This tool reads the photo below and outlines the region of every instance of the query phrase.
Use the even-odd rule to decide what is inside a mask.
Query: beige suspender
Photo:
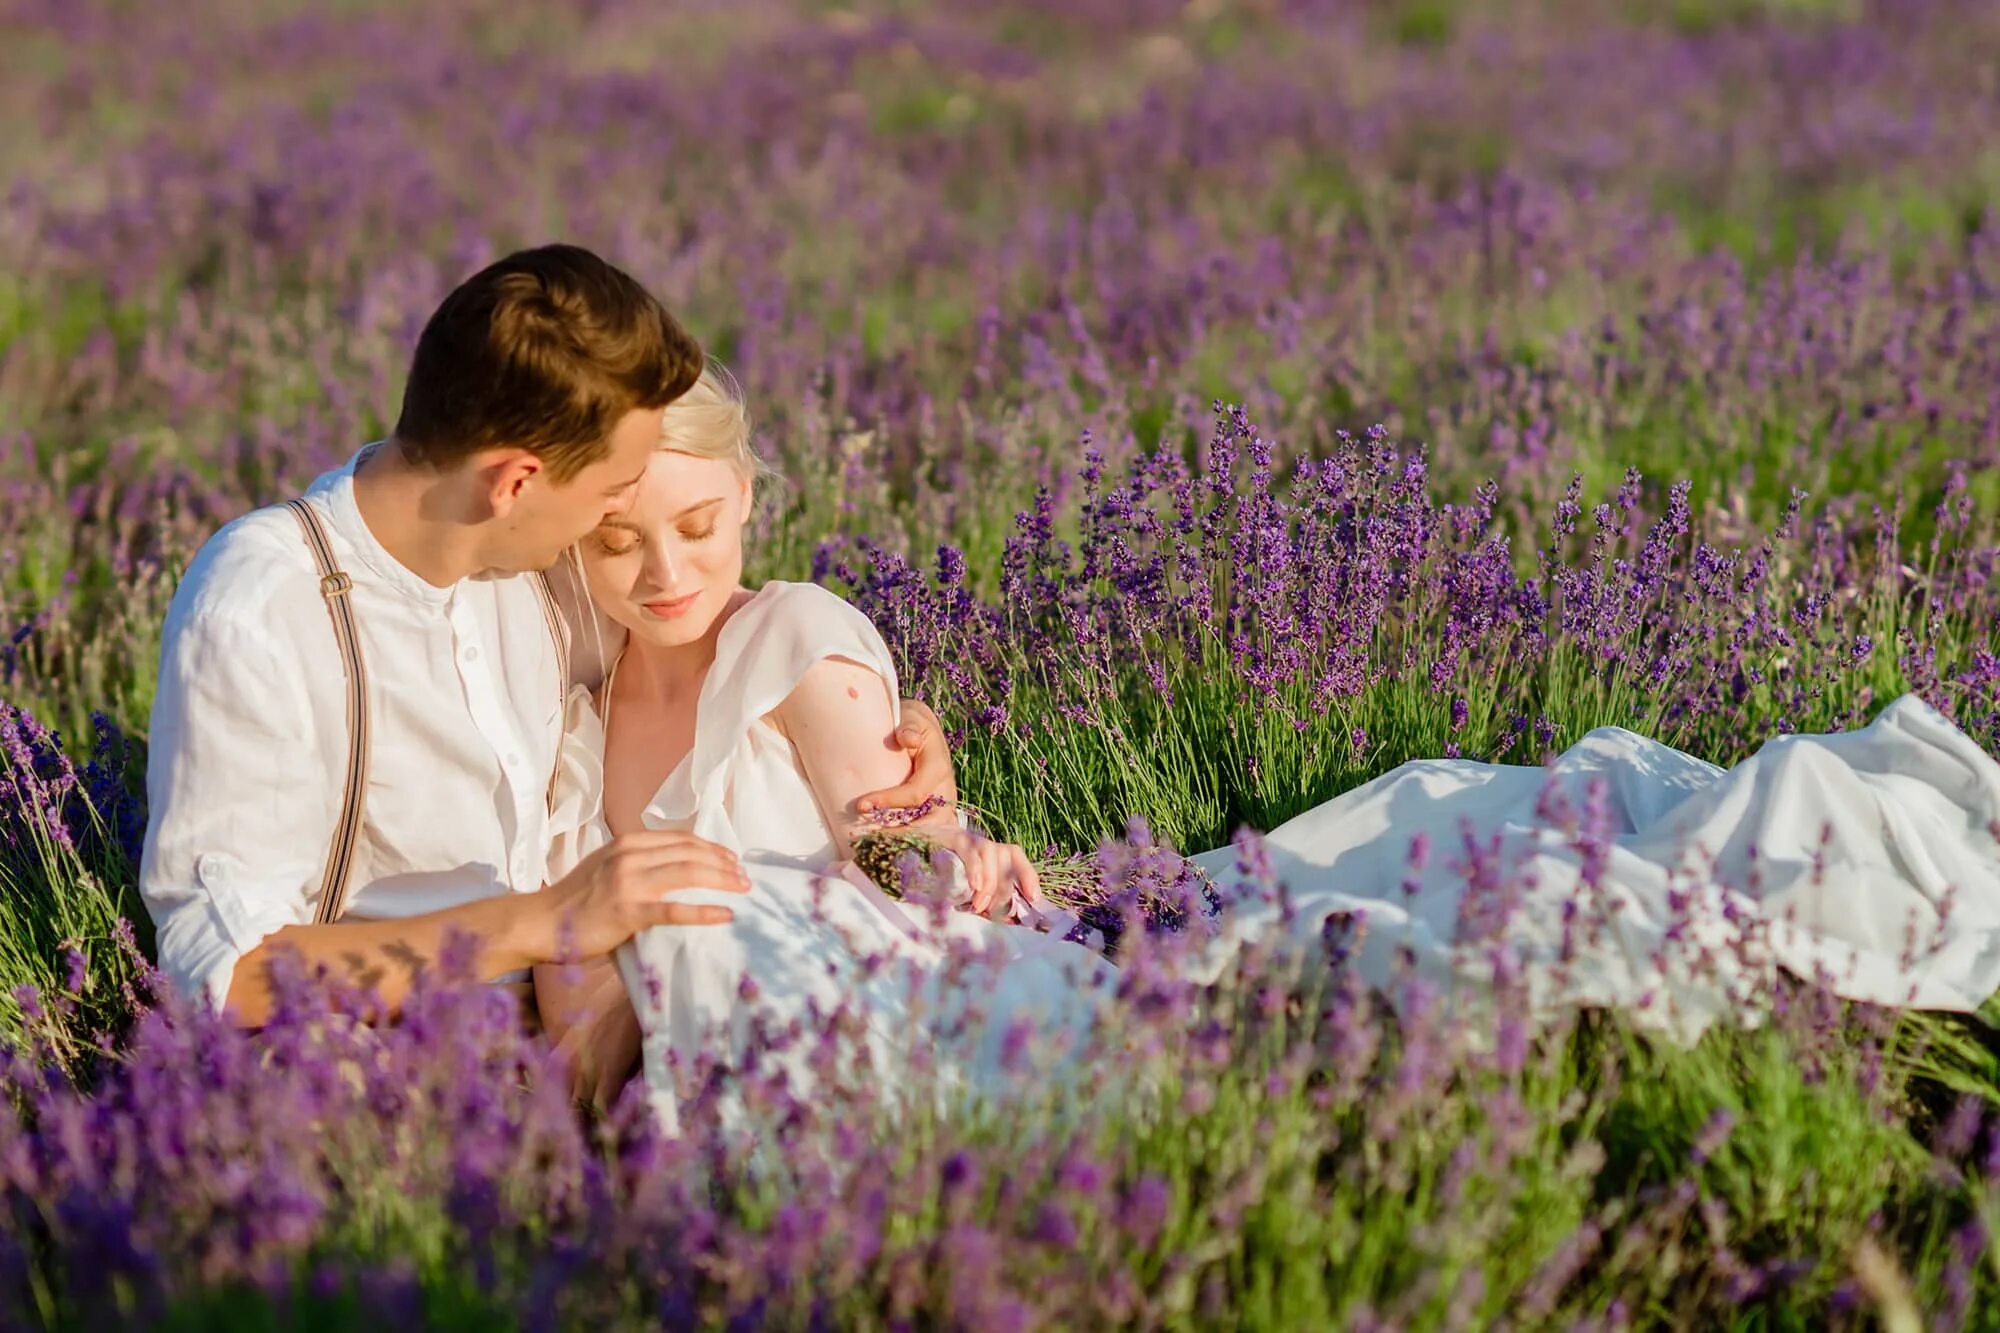
[[[315,920],[321,925],[337,920],[343,912],[363,820],[370,740],[365,664],[350,596],[353,581],[335,563],[332,546],[322,520],[303,499],[286,501],[299,524],[320,576],[319,589],[327,605],[346,680],[345,706],[349,743],[342,806],[326,861]],[[532,576],[556,653],[559,694],[558,725],[566,731],[569,687],[568,633],[546,574],[539,571]],[[561,742],[546,788],[546,801],[552,814],[561,762]]]
[[[365,667],[350,598],[352,579],[335,564],[331,544],[320,518],[304,500],[294,499],[286,503],[300,525],[320,575],[319,587],[330,614],[346,680],[346,717],[349,741],[343,802],[326,861],[316,915],[318,925],[336,921],[343,910],[364,811],[369,754],[369,721]]]

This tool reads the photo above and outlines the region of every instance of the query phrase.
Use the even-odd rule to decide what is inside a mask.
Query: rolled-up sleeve
[[[147,779],[150,813],[140,872],[140,894],[155,924],[159,967],[176,988],[222,1007],[238,962],[264,939],[287,925],[311,921],[339,796],[317,747],[346,738],[320,738],[299,654],[282,650],[266,628],[231,616],[170,617],[162,645],[161,667],[150,727]]]

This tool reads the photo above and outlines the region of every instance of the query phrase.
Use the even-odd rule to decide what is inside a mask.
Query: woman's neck
[[[639,697],[663,703],[692,702],[697,696],[715,655],[714,636],[706,636],[701,640],[687,645],[661,646],[647,643],[635,637],[629,640],[620,666],[619,681],[630,692],[627,697]]]

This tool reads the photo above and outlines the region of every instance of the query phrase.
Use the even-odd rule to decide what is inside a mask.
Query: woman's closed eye
[[[599,551],[608,556],[617,556],[633,553],[641,543],[638,535],[622,529],[601,529],[592,535],[594,542]],[[715,536],[717,527],[713,522],[696,530],[681,529],[679,533],[681,540],[688,542],[698,542],[707,540]]]

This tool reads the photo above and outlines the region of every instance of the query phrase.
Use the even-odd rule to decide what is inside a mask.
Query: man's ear
[[[541,458],[526,449],[511,448],[496,451],[481,469],[483,482],[482,491],[494,516],[508,515],[528,486],[545,472],[545,464]]]

